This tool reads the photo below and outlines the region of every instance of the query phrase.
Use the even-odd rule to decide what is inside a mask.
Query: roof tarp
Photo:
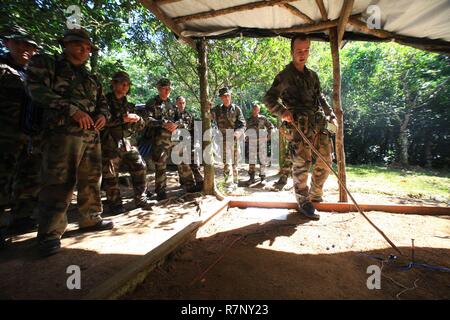
[[[273,5],[208,17],[182,19],[182,17],[200,13],[205,13],[252,3],[261,3],[261,0],[252,1],[240,0],[182,0],[180,1],[155,1],[166,15],[175,21],[182,31],[180,35],[194,38],[199,37],[214,38],[229,37],[241,33],[248,36],[263,36],[286,35],[286,32],[277,33],[272,30],[291,28],[298,26],[302,26],[313,23],[286,9],[282,4],[287,4],[297,9],[315,22],[322,22],[322,15],[315,0],[281,1]],[[375,4],[375,10],[379,9],[380,17],[380,29],[402,36],[435,40],[443,40],[450,43],[450,0],[355,0],[351,14],[361,14],[364,22],[373,12],[366,9]],[[344,0],[323,0],[329,20],[339,19]],[[352,25],[346,25],[347,33],[354,34],[363,33],[358,30],[353,30]],[[318,32],[326,35],[326,30]],[[277,1],[265,1],[272,4]]]

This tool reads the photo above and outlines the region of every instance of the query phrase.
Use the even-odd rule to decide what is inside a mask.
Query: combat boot
[[[313,196],[315,197],[310,197],[310,201],[313,202],[323,202],[323,198],[320,196]]]
[[[61,248],[61,243],[59,239],[55,239],[41,240],[38,239],[38,251],[40,256],[43,257],[47,257],[55,254],[59,252]]]
[[[266,182],[266,176],[264,175],[260,175],[260,184],[265,184]]]
[[[307,201],[302,204],[303,205],[298,205],[299,212],[301,213],[308,218],[312,220],[319,220],[320,218],[321,217],[317,214],[315,214],[315,209],[313,205],[310,201]]]
[[[118,203],[120,204],[113,204],[109,205],[109,209],[110,215],[117,215],[125,212],[127,210],[123,207],[122,203]]]
[[[155,204],[155,202],[150,200],[146,197],[142,197],[144,198],[136,199],[135,198],[135,202],[136,208],[140,208],[144,210],[152,210],[152,208]]]
[[[246,183],[249,185],[254,184],[256,182],[255,179],[255,173],[249,173],[249,177],[250,176]]]
[[[95,225],[87,227],[82,227],[78,229],[82,232],[101,231],[106,230],[110,230],[114,228],[114,224],[112,221],[108,220],[102,220],[98,222]]]

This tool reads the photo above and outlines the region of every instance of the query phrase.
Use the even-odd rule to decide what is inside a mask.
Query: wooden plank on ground
[[[359,204],[362,210],[367,211],[377,211],[393,213],[426,215],[450,215],[450,207],[421,206],[413,205],[382,204],[381,204]],[[245,208],[249,207],[270,208],[276,208],[297,209],[297,202],[265,201],[234,198],[230,200],[229,207],[236,207]],[[320,211],[333,212],[350,212],[357,211],[356,207],[351,203],[337,203],[324,202],[320,203],[314,203],[315,208]]]

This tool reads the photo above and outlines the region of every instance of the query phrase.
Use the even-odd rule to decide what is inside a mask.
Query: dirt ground
[[[402,298],[450,299],[449,273],[416,268],[406,271],[384,264],[380,290],[367,290],[367,266],[374,264],[381,265],[380,261],[360,254],[387,256],[394,253],[386,243],[358,213],[341,214],[323,213],[320,222],[306,221],[295,212],[282,209],[244,209],[232,208],[200,229],[196,239],[172,254],[161,267],[153,271],[136,291],[123,298],[130,299],[319,299],[327,298],[390,299]],[[63,251],[56,255],[45,259],[38,258],[36,251],[36,232],[15,235],[11,246],[0,254],[0,299],[80,299],[183,228],[199,218],[199,203],[207,210],[213,207],[215,200],[197,195],[184,197],[177,181],[177,173],[168,171],[169,200],[159,204],[150,212],[134,208],[130,189],[122,185],[127,212],[112,217],[116,227],[112,230],[94,233],[78,233],[77,228],[77,212],[75,198],[69,212],[69,227],[62,240]],[[432,265],[450,267],[450,217],[403,215],[372,212],[368,214],[402,250],[408,259],[410,252],[411,238],[415,239],[415,261],[422,261]],[[230,196],[251,195],[256,199],[292,201],[292,181],[281,191],[273,192],[271,186],[277,179],[275,168],[269,168],[267,185],[255,185],[251,188],[246,187],[246,167],[240,169],[241,187],[234,191]],[[356,200],[366,203],[401,203],[443,205],[447,204],[406,198],[402,199],[377,195],[355,194]],[[82,273],[82,289],[68,290],[66,284],[68,276],[66,269],[70,265],[79,265]],[[338,195],[336,185],[331,178],[325,189],[325,201],[337,201]],[[216,172],[220,182],[220,167]],[[151,191],[153,175],[149,182]],[[106,207],[104,216],[109,217]]]
[[[195,239],[170,256],[162,266],[154,270],[134,292],[122,298],[127,299],[450,299],[450,272],[438,271],[416,265],[407,270],[401,269],[412,260],[411,238],[415,240],[414,261],[432,266],[450,268],[450,217],[393,214],[380,212],[366,213],[402,251],[402,257],[375,231],[359,213],[342,214],[322,212],[320,221],[310,221],[300,216],[295,210],[249,208],[243,209],[231,208],[200,229]],[[240,188],[235,193],[242,196],[253,192],[254,197],[262,199],[292,200],[292,180],[283,191],[269,193],[270,187]],[[416,199],[400,199],[377,195],[355,194],[357,201],[368,203],[397,203],[418,204],[423,202]],[[367,286],[368,276],[367,269],[371,264],[381,267],[381,289],[369,290]],[[325,201],[337,201],[337,191],[328,186]],[[275,181],[277,177],[270,177],[268,186]],[[388,261],[390,255],[397,257]],[[431,202],[426,204],[445,205]]]

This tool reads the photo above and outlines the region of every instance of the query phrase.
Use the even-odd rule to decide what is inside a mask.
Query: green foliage
[[[388,163],[400,161],[416,165],[432,165],[444,168],[450,164],[450,107],[450,84],[446,81],[450,74],[450,57],[426,52],[390,43],[374,43],[355,42],[347,44],[341,52],[342,98],[344,113],[346,158],[348,163]],[[102,50],[91,58],[91,66],[98,74],[107,92],[111,74],[120,69],[129,72],[133,83],[129,97],[130,101],[143,104],[156,93],[155,83],[161,77],[169,77],[174,84],[172,98],[182,94],[187,100],[187,107],[199,120],[200,116],[198,63],[196,50],[180,43],[170,31],[136,0],[87,0],[83,1],[53,0],[4,0],[0,8],[1,28],[13,23],[21,25],[36,37],[46,52],[52,53],[60,50],[57,40],[66,28],[66,9],[69,5],[78,4],[83,12],[82,26],[88,29]],[[250,115],[252,101],[262,101],[275,76],[290,60],[290,40],[277,37],[260,39],[239,38],[217,41],[208,41],[209,79],[209,97],[215,105],[221,102],[216,93],[223,86],[230,86],[233,91],[233,101],[242,107],[246,116]],[[309,67],[318,72],[323,90],[331,105],[332,85],[332,67],[329,43],[313,42],[308,63]],[[274,124],[276,120],[262,104],[261,113],[268,116]]]

